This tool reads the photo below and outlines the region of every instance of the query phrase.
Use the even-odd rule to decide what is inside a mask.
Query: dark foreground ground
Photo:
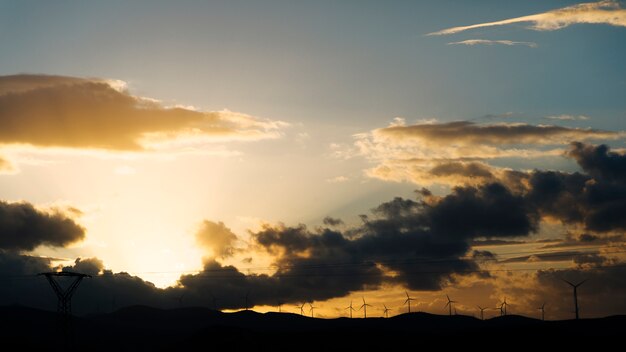
[[[346,319],[315,319],[288,313],[270,313],[262,314],[251,311],[224,313],[204,308],[186,308],[163,310],[140,306],[124,308],[112,313],[72,318],[72,337],[68,340],[62,328],[63,324],[55,313],[18,306],[0,307],[0,351],[156,351],[196,351],[237,350],[256,351],[341,350],[390,350],[434,343],[439,344],[441,349],[451,345],[471,345],[480,349],[492,349],[505,342],[508,348],[497,348],[503,350],[536,344],[540,348],[546,340],[564,345],[591,344],[596,346],[623,340],[626,336],[626,316],[614,316],[606,318],[542,322],[538,320],[519,316],[499,317],[483,321],[467,316],[444,316],[421,313],[404,314],[390,318]],[[20,348],[8,348],[16,343]]]

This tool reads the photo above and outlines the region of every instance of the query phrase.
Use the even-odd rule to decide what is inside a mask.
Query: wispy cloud
[[[538,46],[536,43],[532,42],[515,41],[507,40],[497,40],[475,39],[468,39],[468,40],[446,43],[449,45],[464,45],[468,46],[483,45],[495,45],[518,46],[526,46],[534,48]]]
[[[350,179],[348,177],[344,176],[336,176],[338,177],[328,178],[326,181],[326,182],[331,183],[341,183],[346,182]]]
[[[605,0],[597,2],[578,4],[541,13],[491,22],[482,23],[464,26],[453,27],[430,33],[427,35],[446,35],[453,34],[473,29],[513,24],[518,23],[531,23],[530,29],[541,31],[551,31],[567,27],[574,24],[606,24],[616,26],[626,27],[626,9],[621,8],[620,4],[616,1],[612,0]]]
[[[589,117],[584,115],[575,115],[564,114],[560,115],[556,115],[544,117],[547,119],[565,121],[584,121],[589,120]]]

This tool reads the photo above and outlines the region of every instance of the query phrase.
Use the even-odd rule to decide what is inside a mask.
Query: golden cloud
[[[225,110],[206,112],[177,107],[166,107],[154,100],[131,95],[125,88],[124,82],[111,80],[39,75],[0,76],[0,144],[23,144],[41,147],[60,147],[130,151],[143,151],[157,148],[161,145],[182,139],[195,141],[252,140],[279,137],[281,129],[288,125],[284,122],[261,119],[248,115]]]

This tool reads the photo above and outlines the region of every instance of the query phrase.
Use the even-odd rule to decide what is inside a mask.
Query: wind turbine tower
[[[387,306],[383,304],[384,308],[384,312],[385,318],[388,318],[388,313],[390,309],[386,307]]]
[[[506,316],[507,314],[507,310],[508,304],[506,300],[506,297],[504,297],[504,299],[502,303],[501,304],[501,308],[503,308],[503,315]]]
[[[579,284],[574,284],[568,281],[563,279],[563,281],[573,287],[574,302],[575,310],[575,319],[578,320],[579,318],[579,311],[577,295],[577,288],[587,281],[588,280],[584,280],[578,283]]]
[[[541,317],[542,321],[545,321],[545,302],[544,302],[541,307],[540,307],[536,309],[541,310]]]
[[[449,309],[449,316],[453,316],[452,315],[453,304],[457,302],[450,299],[450,297],[446,294],[447,299],[448,301],[444,307],[444,308],[448,307]]]
[[[303,302],[305,303],[301,303],[303,304],[299,306],[295,306],[300,309],[300,314],[303,315],[304,315],[304,307],[306,304],[306,302]]]
[[[407,298],[404,303],[408,305],[408,313],[411,313],[411,301],[413,301],[416,299],[411,298],[408,293],[409,292],[405,291]]]
[[[353,311],[357,310],[353,308],[352,303],[352,299],[350,302],[350,305],[344,309],[346,309],[349,310],[350,318],[354,317],[353,316]]]
[[[371,307],[372,307],[371,305],[367,304],[363,296],[363,303],[361,307],[360,306],[359,310],[362,309],[364,310],[364,318],[367,318],[366,310],[368,306]]]
[[[482,320],[484,320],[484,310],[488,308],[484,307],[486,308],[479,306],[476,307],[480,310],[481,321]]]

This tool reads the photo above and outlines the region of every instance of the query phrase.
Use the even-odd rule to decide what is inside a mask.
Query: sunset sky
[[[272,1],[0,1],[0,282],[0,304],[19,303],[53,309],[53,297],[44,280],[31,275],[48,270],[73,270],[99,275],[82,286],[75,308],[86,312],[134,303],[168,307],[184,304],[230,309],[244,308],[246,293],[257,310],[266,311],[283,302],[285,311],[299,313],[302,302],[314,302],[321,317],[347,316],[350,299],[358,309],[364,296],[374,307],[371,316],[381,316],[383,303],[392,308],[391,315],[405,312],[405,290],[416,299],[415,309],[444,315],[447,293],[457,302],[458,313],[478,315],[476,305],[495,307],[506,297],[512,312],[536,317],[543,302],[549,319],[572,317],[571,289],[562,280],[590,280],[579,289],[583,317],[626,313],[626,2],[608,0],[586,3],[571,1]]]

